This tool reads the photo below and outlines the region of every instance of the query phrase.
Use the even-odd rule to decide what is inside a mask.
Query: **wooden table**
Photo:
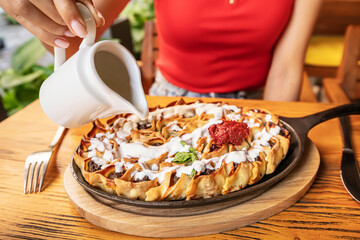
[[[0,239],[51,239],[55,238],[66,239],[140,239],[143,238],[118,233],[102,229],[86,221],[74,208],[68,200],[63,184],[63,174],[70,161],[71,156],[81,137],[90,129],[90,124],[81,128],[69,130],[65,137],[49,167],[43,192],[24,195],[23,190],[24,161],[31,152],[45,149],[50,142],[57,128],[56,124],[52,122],[44,115],[38,100],[18,113],[0,123]],[[237,230],[201,237],[194,237],[190,239],[287,239],[351,239],[360,238],[360,204],[352,199],[343,186],[339,174],[342,144],[338,120],[331,120],[317,126],[309,132],[309,136],[316,145],[321,155],[321,164],[317,178],[307,194],[290,208],[267,219]],[[227,100],[233,104],[254,106],[268,109],[279,115],[294,117],[306,115],[332,107],[333,105],[318,103],[288,103],[242,100]],[[359,160],[360,152],[360,117],[355,115],[352,119],[352,133],[355,151]],[[156,97],[148,97],[149,106],[162,105],[174,100],[174,98]]]

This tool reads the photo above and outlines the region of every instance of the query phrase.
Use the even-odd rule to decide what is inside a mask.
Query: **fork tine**
[[[29,180],[30,180],[29,188],[29,192],[30,194],[33,186],[33,181],[35,169],[37,166],[37,162],[36,162],[31,165],[33,165],[31,169],[31,172]]]
[[[38,185],[38,181],[41,165],[42,165],[41,162],[38,162],[35,169],[34,168],[34,173],[36,170],[35,176],[33,192],[35,193],[36,191],[36,189]]]
[[[43,162],[43,166],[41,175],[40,180],[38,191],[39,193],[42,189],[43,181],[45,177],[46,171],[47,171],[48,161],[44,161],[46,162]]]
[[[53,151],[57,144],[62,140],[62,136],[66,133],[66,128],[59,126],[57,131],[54,137],[47,150],[42,151],[38,152],[34,152],[29,155],[25,161],[24,187],[24,193],[31,193],[32,189],[35,194],[37,187],[39,192],[41,192],[43,184],[47,169],[48,163],[52,157]],[[28,174],[31,169],[31,175]],[[42,170],[40,169],[42,164]],[[35,175],[35,181],[34,178],[34,173]],[[39,180],[39,175],[40,175],[40,179]],[[41,175],[40,174],[41,170]],[[39,181],[39,186],[38,184]]]
[[[24,182],[24,192],[26,195],[27,191],[28,181],[29,168],[31,167],[31,162],[30,164],[27,162],[25,162],[25,167]]]

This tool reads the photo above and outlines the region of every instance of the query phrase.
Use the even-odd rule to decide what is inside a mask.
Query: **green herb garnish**
[[[196,150],[191,146],[189,146],[189,151],[195,153],[196,153]],[[188,145],[185,141],[181,140],[180,143],[184,146]]]
[[[189,148],[189,152],[180,152],[176,153],[174,158],[173,162],[179,164],[191,161],[194,162],[196,160],[198,160],[196,151],[191,145]],[[182,141],[179,142],[184,146],[187,145],[186,142]]]
[[[195,176],[196,172],[195,168],[194,170],[193,168],[190,176],[190,178],[193,178]]]

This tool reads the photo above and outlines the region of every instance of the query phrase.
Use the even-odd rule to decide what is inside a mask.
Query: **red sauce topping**
[[[214,141],[217,146],[220,146],[227,143],[231,143],[234,145],[240,145],[243,141],[243,140],[249,136],[249,129],[247,124],[234,121],[224,121],[224,122],[210,126],[208,130],[210,135],[214,140]]]

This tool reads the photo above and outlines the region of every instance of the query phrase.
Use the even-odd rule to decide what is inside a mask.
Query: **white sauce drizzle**
[[[103,157],[103,159],[107,161],[108,162],[112,162],[110,161],[114,160],[114,156],[112,152],[113,151],[105,150]]]
[[[151,170],[156,171],[160,170],[159,169],[159,167],[155,164],[154,163],[151,167]]]
[[[273,117],[269,114],[266,114],[266,117],[265,118],[266,122],[271,122],[272,118]]]
[[[179,122],[176,121],[175,121],[168,123],[167,126],[170,126],[170,130],[177,132],[182,131],[180,130],[184,130],[183,129],[179,127],[177,123]]]
[[[241,114],[230,113],[226,115],[228,119],[229,119],[233,121],[237,121],[241,119]]]
[[[121,173],[123,170],[123,164],[124,166],[123,162],[115,162],[114,164],[115,168],[115,172],[117,173]]]
[[[212,119],[210,119],[208,123],[201,127],[196,129],[191,133],[188,133],[181,136],[182,139],[189,144],[196,148],[197,147],[196,144],[199,139],[205,137],[207,137],[207,140],[211,139],[209,134],[208,129],[211,125],[218,124],[223,122],[222,120]]]
[[[247,124],[249,128],[258,127],[260,127],[260,123],[259,122],[255,122],[255,119],[251,118],[248,120],[249,119],[244,119],[243,122]]]
[[[192,117],[196,114],[213,114],[214,118],[209,120],[206,124],[190,133],[185,134],[180,137],[172,137],[165,144],[158,146],[144,146],[141,142],[127,143],[125,138],[131,134],[131,130],[137,129],[137,124],[142,120],[133,114],[127,118],[119,118],[113,123],[116,128],[121,127],[114,133],[98,133],[95,137],[90,139],[90,144],[88,155],[91,159],[103,169],[115,159],[121,158],[119,163],[118,159],[114,164],[115,168],[115,172],[122,172],[124,167],[127,170],[133,168],[134,164],[129,162],[125,162],[120,156],[128,158],[138,158],[138,164],[142,167],[141,171],[133,171],[131,175],[136,180],[143,180],[146,176],[151,180],[157,179],[160,183],[164,180],[165,174],[172,171],[176,171],[176,176],[179,177],[183,174],[191,175],[194,168],[196,172],[203,172],[207,169],[215,170],[219,169],[224,161],[227,164],[232,162],[237,164],[247,161],[253,162],[259,157],[259,153],[263,150],[263,146],[269,146],[269,140],[280,133],[280,127],[276,125],[271,127],[267,133],[265,126],[261,131],[255,135],[250,149],[243,148],[242,150],[230,152],[218,157],[197,160],[189,164],[170,167],[165,167],[159,171],[159,166],[154,164],[149,168],[145,162],[159,157],[166,152],[168,157],[163,161],[170,163],[174,160],[173,156],[178,152],[189,152],[190,145],[194,147],[199,139],[205,137],[209,140],[210,136],[208,130],[211,125],[222,123],[222,118],[225,117],[231,120],[240,120],[241,116],[240,112],[241,108],[231,105],[210,104],[204,103],[196,103],[189,105],[183,105],[171,107],[163,109],[158,109],[150,113],[147,121],[155,120],[161,118],[168,118],[178,114],[185,117]],[[256,127],[260,127],[260,122],[250,118],[243,121],[251,128]],[[174,131],[182,131],[176,120],[167,124]],[[114,139],[119,146],[119,151],[117,152],[109,140]],[[267,122],[271,122],[271,115],[267,114],[265,118]],[[104,156],[101,158],[96,156],[97,151],[102,152]],[[190,144],[183,146],[181,143],[182,140]],[[197,153],[200,159],[202,153]],[[258,113],[257,108],[252,111]]]
[[[100,168],[103,169],[108,166],[108,165],[104,159],[97,157],[92,157],[92,158],[91,160],[96,164],[102,167]]]
[[[160,157],[163,154],[167,152],[168,156],[172,156],[179,152],[189,152],[189,145],[184,146],[180,143],[181,139],[179,136],[174,138],[170,138],[170,140],[162,145],[158,146],[144,146],[141,142],[129,143],[123,143],[119,145],[120,155],[129,158],[138,158],[138,162],[143,162]]]

